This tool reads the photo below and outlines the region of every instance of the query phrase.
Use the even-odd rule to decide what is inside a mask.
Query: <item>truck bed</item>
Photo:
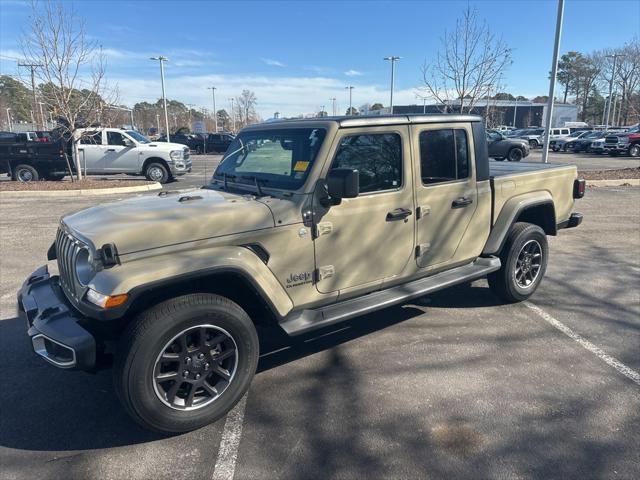
[[[489,161],[489,167],[490,177],[496,178],[497,177],[501,177],[518,174],[561,168],[572,167],[568,164],[555,164],[536,162],[518,162],[496,161]]]
[[[489,161],[490,178],[494,195],[494,211],[497,216],[508,202],[517,202],[528,195],[535,194],[547,195],[554,205],[556,224],[568,219],[572,211],[573,205],[573,185],[577,175],[577,166],[569,164],[546,164],[538,162],[503,162]],[[494,216],[494,222],[498,219]]]

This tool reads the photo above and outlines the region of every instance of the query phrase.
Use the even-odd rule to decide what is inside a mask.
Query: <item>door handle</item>
[[[473,200],[471,198],[467,197],[460,197],[452,202],[452,209],[463,208],[471,204],[472,204]]]
[[[78,148],[78,151],[84,151],[84,148]]]
[[[409,216],[413,213],[410,209],[402,208],[397,208],[392,211],[388,212],[386,218],[387,221],[393,221],[407,218]]]
[[[117,150],[113,149],[108,149],[105,151],[110,152],[114,152]]]

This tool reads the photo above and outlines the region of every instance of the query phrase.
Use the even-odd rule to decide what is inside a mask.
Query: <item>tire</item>
[[[495,157],[494,160],[497,161],[504,161],[504,157]]]
[[[553,147],[552,150],[553,152],[557,152],[560,150],[556,147]]]
[[[114,362],[114,381],[116,392],[127,412],[137,423],[152,431],[177,433],[191,431],[218,420],[231,410],[247,391],[257,368],[259,349],[258,337],[253,323],[243,309],[228,299],[217,295],[200,293],[187,295],[165,301],[142,313],[123,332]],[[165,376],[175,374],[176,381],[170,377],[159,383],[156,378],[159,374]],[[211,383],[216,391],[205,389],[205,385],[211,388]],[[183,354],[185,343],[189,354]],[[191,406],[188,401],[193,390]],[[161,356],[172,357],[162,361]],[[202,331],[206,332],[205,338],[200,335]],[[215,359],[226,354],[223,360]],[[186,343],[179,342],[183,336]]]
[[[608,152],[609,156],[616,157],[618,156],[618,152],[614,150]]]
[[[12,170],[12,180],[21,182],[25,182],[36,181],[40,180],[40,176],[37,170],[33,166],[23,164],[19,164],[14,168]]]
[[[165,184],[171,180],[171,176],[169,171],[165,165],[159,162],[152,162],[146,167],[145,172],[145,176],[148,180]]]
[[[537,225],[522,222],[518,222],[513,225],[508,235],[504,246],[500,254],[502,265],[501,269],[488,275],[489,287],[496,296],[509,303],[519,302],[527,299],[536,291],[545,273],[548,259],[548,245],[545,232]],[[535,257],[538,253],[541,257]],[[534,268],[537,263],[538,269]]]
[[[538,141],[531,139],[533,140],[529,140],[530,149],[531,148],[537,148],[539,145]]]
[[[508,153],[508,160],[511,162],[517,162],[521,161],[524,156],[524,155],[523,151],[519,148],[512,148]]]
[[[203,147],[199,145],[197,145],[195,150],[198,155],[202,154],[203,152]]]
[[[632,157],[639,157],[640,155],[640,144],[633,144],[629,149],[629,155]]]

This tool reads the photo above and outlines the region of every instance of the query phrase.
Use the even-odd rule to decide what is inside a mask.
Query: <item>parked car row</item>
[[[171,142],[178,143],[188,146],[190,150],[198,154],[207,153],[224,153],[235,138],[232,134],[224,132],[222,133],[196,134],[171,134],[170,137]],[[162,142],[166,142],[166,135],[162,135],[155,141]]]

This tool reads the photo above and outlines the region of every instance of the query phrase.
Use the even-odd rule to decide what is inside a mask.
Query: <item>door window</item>
[[[80,144],[91,145],[102,145],[102,132],[87,132],[80,138]]]
[[[383,134],[366,134],[347,136],[342,138],[333,163],[332,168],[344,168],[357,169],[359,173],[360,193],[369,193],[397,189],[402,185],[402,150],[400,134],[392,133]]]
[[[462,129],[439,129],[437,130],[429,130],[421,132],[419,137],[421,166],[421,174],[423,185],[459,180],[468,178],[470,170],[469,165],[468,144],[466,130]]]
[[[124,138],[124,136],[119,132],[114,132],[110,131],[108,132],[107,133],[107,137],[108,145],[114,145],[121,146],[125,145]]]

